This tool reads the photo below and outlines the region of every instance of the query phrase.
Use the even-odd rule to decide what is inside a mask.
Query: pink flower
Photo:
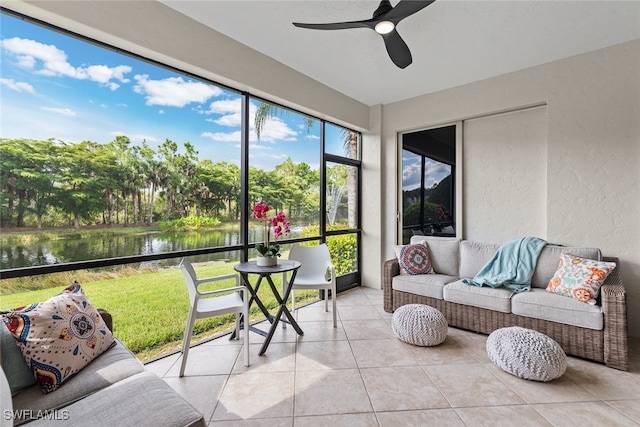
[[[260,243],[256,244],[256,249],[261,255],[271,257],[280,256],[280,247],[276,242],[278,238],[289,233],[290,233],[290,223],[287,219],[286,215],[281,211],[271,218],[267,218],[267,214],[270,209],[268,205],[261,200],[257,200],[259,201],[254,205],[253,214],[255,218],[263,222],[265,239],[264,243]],[[273,227],[274,244],[270,243],[271,227]]]
[[[254,207],[253,214],[256,219],[260,219],[261,220],[266,218],[266,215],[270,208],[266,203],[262,202],[262,200],[259,200]]]

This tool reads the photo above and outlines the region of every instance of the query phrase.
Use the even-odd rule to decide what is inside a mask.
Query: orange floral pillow
[[[600,288],[608,276],[616,267],[616,263],[593,260],[578,257],[562,252],[558,267],[553,277],[549,282],[546,289],[549,292],[573,298],[592,305],[596,305],[596,299],[600,293]]]

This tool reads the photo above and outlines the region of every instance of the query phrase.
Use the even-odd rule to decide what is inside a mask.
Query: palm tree
[[[258,140],[267,121],[272,118],[288,114],[291,111],[277,105],[266,102],[261,102],[256,111],[254,119],[254,127]],[[347,182],[348,194],[348,223],[349,227],[356,227],[357,178],[357,170],[352,167],[348,167],[348,178]],[[358,133],[343,128],[341,132],[343,143],[344,152],[347,157],[353,159],[357,159],[358,155]],[[305,123],[308,131],[313,126],[315,119],[309,116],[305,116]]]

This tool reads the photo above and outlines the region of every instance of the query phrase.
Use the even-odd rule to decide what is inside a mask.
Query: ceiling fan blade
[[[401,20],[419,11],[433,3],[435,0],[420,1],[408,0],[401,0],[394,8],[384,15],[384,19],[393,21],[397,24]]]
[[[346,22],[332,23],[321,23],[317,24],[309,23],[301,23],[293,22],[293,25],[297,27],[309,29],[324,30],[336,30],[358,28],[374,28],[377,21],[372,19],[367,20]]]
[[[382,36],[384,40],[387,51],[394,64],[400,68],[403,69],[412,63],[412,55],[407,45],[395,29],[389,33]]]

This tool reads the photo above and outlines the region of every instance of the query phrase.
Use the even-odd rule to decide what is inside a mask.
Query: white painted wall
[[[546,197],[547,157],[546,153],[547,139],[546,106],[542,106],[466,120],[463,124],[463,220],[468,226],[463,230],[466,239],[499,244],[519,237],[532,236],[546,238]]]
[[[546,161],[541,161],[540,146],[531,154],[539,167],[530,170],[539,181],[542,172],[546,191],[541,200],[529,195],[528,203],[543,205],[531,207],[531,215],[546,215],[545,223],[532,224],[531,231],[546,227],[540,234],[549,241],[567,245],[600,247],[604,254],[620,257],[622,276],[627,292],[630,335],[640,337],[640,39],[630,42],[452,89],[384,106],[382,154],[382,194],[386,194],[397,186],[397,148],[399,132],[536,105],[546,105]],[[485,203],[476,200],[476,193],[465,197],[465,236],[483,236]],[[386,197],[384,206],[383,239],[383,260],[393,257],[392,249],[396,239],[396,198]],[[472,138],[464,144],[463,174],[475,171],[486,160],[468,152],[475,149]],[[519,161],[520,151],[512,152],[506,142],[491,149],[501,162]],[[492,189],[491,197],[498,197],[501,191],[514,194],[520,184],[506,179],[500,184],[494,175],[486,177],[500,187]],[[514,222],[505,218],[504,236],[510,232],[516,238],[521,231]],[[376,282],[366,284],[377,288]]]

